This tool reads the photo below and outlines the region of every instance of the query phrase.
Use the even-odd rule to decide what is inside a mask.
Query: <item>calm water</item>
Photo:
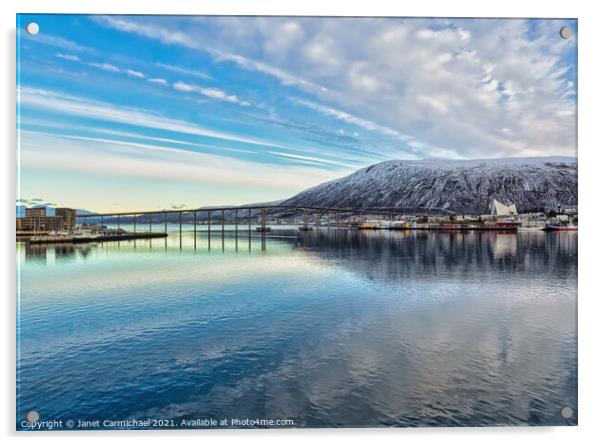
[[[362,232],[327,229],[300,234],[293,230],[274,231],[263,242],[255,232],[250,242],[243,230],[237,243],[228,231],[223,243],[218,229],[214,231],[209,251],[206,232],[200,233],[195,250],[192,232],[174,232],[165,240],[43,247],[17,243],[20,284],[18,324],[18,423],[30,409],[40,412],[40,420],[171,419],[179,426],[182,419],[294,419],[295,426],[568,425],[577,423],[577,336],[576,332],[577,234],[425,233]],[[566,420],[559,414],[562,407],[572,407],[574,416]]]

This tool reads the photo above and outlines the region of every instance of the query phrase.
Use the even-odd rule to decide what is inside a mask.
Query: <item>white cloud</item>
[[[215,49],[208,49],[209,53],[213,55],[217,61],[223,62],[226,61],[230,61],[235,63],[241,67],[246,69],[255,71],[275,77],[285,85],[296,85],[312,91],[321,91],[326,92],[327,88],[323,87],[291,74],[289,72],[262,62],[238,55],[225,52]]]
[[[328,164],[347,167],[348,168],[354,168],[355,166],[328,159],[321,157],[315,157],[295,154],[282,152],[269,151],[268,153],[274,155],[282,157],[305,161],[312,164]]]
[[[450,151],[465,157],[519,156],[528,154],[565,155],[575,154],[576,113],[575,86],[569,73],[576,69],[576,62],[568,57],[575,54],[577,38],[564,40],[558,37],[558,28],[568,22],[559,20],[487,19],[442,19],[263,17],[202,17],[185,21],[166,18],[135,18],[110,16],[97,19],[104,25],[160,41],[206,52],[219,62],[231,62],[242,68],[272,76],[285,85],[298,87],[313,94],[315,102],[326,108],[342,110],[352,116],[364,116],[367,121],[402,134],[410,134],[426,147],[438,147],[440,152]],[[344,115],[330,113],[331,117],[347,119]]]
[[[112,64],[108,63],[104,63],[90,62],[89,65],[93,67],[98,68],[107,72],[114,73],[123,73],[128,76],[143,79],[147,76],[142,72],[131,69],[122,69]]]
[[[193,70],[181,67],[157,62],[155,65],[161,68],[171,71],[192,76],[197,77],[204,79],[211,79],[211,76],[201,71],[197,70]]]
[[[173,86],[176,90],[184,92],[193,92],[195,91],[194,87],[189,85],[182,82],[175,82]]]
[[[125,72],[128,75],[132,77],[140,78],[144,78],[146,77],[144,74],[144,73],[130,69],[126,69]]]
[[[174,89],[183,92],[192,92],[197,93],[210,98],[214,99],[238,104],[242,106],[250,106],[250,102],[239,99],[236,95],[228,94],[222,90],[217,88],[212,88],[197,86],[198,85],[187,84],[181,81],[179,81],[173,84]]]
[[[160,84],[163,85],[167,85],[168,83],[165,79],[159,78],[149,78],[148,81],[154,83]]]
[[[67,60],[72,61],[80,61],[80,58],[76,55],[68,54],[58,53],[57,52],[56,57]]]
[[[233,152],[256,154],[262,153],[261,148],[247,150],[243,149],[203,143],[197,143],[181,138],[169,138],[146,135],[143,129],[139,132],[132,132],[116,130],[99,126],[91,126],[75,125],[62,121],[58,121],[39,119],[32,119],[24,116],[20,121],[21,128],[34,127],[41,127],[55,131],[60,130],[64,132],[72,132],[75,130],[78,132],[84,132],[88,134],[104,134],[123,138],[159,142],[167,144],[174,144],[184,146],[222,151]]]
[[[305,100],[293,99],[294,102],[313,110],[347,123],[358,126],[364,129],[397,139],[407,145],[414,154],[413,158],[418,155],[424,156],[425,153],[433,157],[440,157],[454,159],[463,158],[457,151],[453,149],[436,146],[419,141],[413,136],[353,115],[344,111]],[[340,133],[345,133],[341,129]],[[359,135],[355,131],[354,135]]]
[[[146,37],[158,39],[164,43],[171,44],[178,44],[190,47],[195,47],[192,42],[195,40],[190,35],[185,32],[168,30],[161,27],[156,27],[144,25],[142,22],[115,16],[99,16],[94,18],[100,23],[120,30],[126,32],[135,33]]]
[[[116,73],[121,71],[119,68],[111,64],[107,63],[100,63],[93,62],[89,63],[90,66],[98,68],[108,72],[112,72]]]
[[[356,125],[365,129],[378,132],[384,135],[396,137],[403,141],[407,141],[413,138],[412,137],[390,128],[380,125],[376,123],[353,115],[344,111],[306,100],[297,99],[293,99],[293,102],[304,106],[315,111],[317,111],[327,116],[329,116],[350,124]]]
[[[294,75],[287,71],[264,62],[258,61],[251,58],[221,50],[204,44],[204,40],[197,39],[194,35],[180,31],[172,30],[162,27],[157,24],[147,25],[141,22],[135,22],[122,17],[106,16],[96,17],[96,20],[105,25],[126,32],[130,32],[150,38],[158,40],[166,44],[174,44],[203,51],[209,53],[216,61],[223,62],[233,62],[245,69],[256,71],[276,78],[286,85],[296,85],[309,90],[320,91],[328,91],[325,87],[318,85]],[[160,65],[167,69],[174,68],[167,65]],[[183,72],[181,68],[176,71]]]
[[[272,57],[278,59],[285,57],[292,46],[303,40],[305,34],[302,26],[293,18],[289,18],[289,19],[278,24],[276,31],[280,37],[277,39],[266,39],[262,42],[264,46],[264,51]]]
[[[30,35],[26,33],[21,33],[20,36],[39,43],[71,51],[81,52],[85,51],[89,51],[89,48],[80,45],[70,40],[60,37],[45,33],[46,32],[41,32],[35,35]]]
[[[211,129],[186,121],[168,118],[144,110],[112,105],[106,103],[51,91],[24,87],[19,90],[19,99],[21,104],[36,108],[49,110],[63,114],[96,119],[111,122],[115,122],[148,128],[160,129],[168,131],[243,143],[275,148],[290,148],[283,145],[264,140]]]
[[[163,179],[196,183],[267,187],[279,188],[285,196],[292,194],[314,185],[337,177],[340,173],[307,166],[292,165],[286,166],[247,161],[195,152],[153,144],[144,144],[112,139],[51,134],[47,133],[22,131],[21,152],[21,162],[24,168],[38,168],[98,174],[104,177],[121,176],[132,178],[147,178],[155,180]],[[228,165],[228,174],[224,176],[224,165]]]

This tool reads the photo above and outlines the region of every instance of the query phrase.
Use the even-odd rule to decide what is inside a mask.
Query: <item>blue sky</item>
[[[304,189],[347,174],[359,168],[388,159],[461,158],[562,155],[575,155],[576,75],[577,22],[570,20],[485,20],[258,17],[20,15],[17,20],[19,143],[19,199],[101,211],[145,210],[259,202],[289,197]],[[572,27],[575,37],[563,41],[557,32],[562,25]],[[40,25],[40,33],[30,37],[23,28],[32,20]]]

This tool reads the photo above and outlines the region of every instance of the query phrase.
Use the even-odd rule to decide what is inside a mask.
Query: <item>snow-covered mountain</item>
[[[572,157],[535,157],[528,158],[483,159],[479,160],[432,160],[410,161],[395,160],[382,162],[359,170],[345,177],[324,183],[306,190],[281,203],[287,204],[341,208],[393,208],[423,211],[439,211],[464,214],[482,214],[489,213],[492,198],[504,203],[514,203],[520,212],[536,211],[561,205],[577,205],[577,159]]]

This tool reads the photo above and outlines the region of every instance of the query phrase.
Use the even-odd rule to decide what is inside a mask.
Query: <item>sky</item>
[[[18,205],[50,204],[104,212],[189,208],[211,205],[239,205],[287,198],[305,189],[375,163],[392,159],[471,159],[526,156],[576,155],[577,63],[577,24],[576,20],[370,18],[28,15],[17,16]],[[25,25],[36,21],[41,29],[37,35],[26,34]],[[573,37],[565,40],[558,34],[562,25],[572,28]]]

